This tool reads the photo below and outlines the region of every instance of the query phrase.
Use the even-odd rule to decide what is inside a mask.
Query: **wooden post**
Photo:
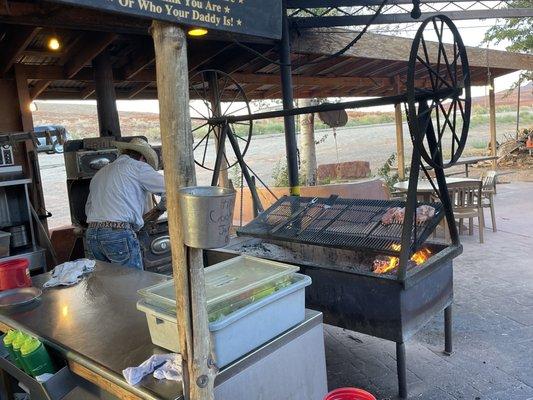
[[[104,51],[93,60],[95,88],[97,103],[97,108],[100,136],[121,136],[119,118],[116,103],[116,95],[113,80],[113,72],[108,53]]]
[[[181,354],[183,358],[184,382],[184,392],[187,399],[194,400],[212,400],[214,396],[214,380],[216,373],[211,352],[206,301],[202,251],[184,247],[178,188],[196,184],[193,144],[189,111],[189,91],[186,34],[179,26],[154,20],[152,28],[156,58],[157,83],[160,112],[160,124],[167,196],[168,219],[171,242],[173,273],[177,303],[178,337]]]
[[[401,103],[397,103],[399,104],[395,104],[395,118],[396,130],[397,152],[397,161],[398,175],[401,180],[405,179],[405,153],[404,148],[402,111],[402,107]],[[400,78],[397,74],[394,79],[395,87],[395,95],[401,94],[401,85]]]
[[[317,166],[314,121],[314,113],[309,114],[300,115],[300,138],[301,148],[302,166],[304,171],[305,179],[304,185],[309,186],[313,186],[317,185]],[[301,106],[304,107],[313,105],[312,99],[301,99]]]
[[[491,143],[491,155],[496,157],[497,153],[496,142],[497,142],[496,123],[496,114],[495,97],[494,78],[491,76],[489,80],[489,120]],[[497,161],[495,158],[492,162],[493,169],[496,170],[497,166]]]

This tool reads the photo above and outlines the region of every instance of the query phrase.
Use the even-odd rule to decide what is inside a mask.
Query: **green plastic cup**
[[[45,346],[37,338],[29,338],[24,343],[20,351],[23,363],[28,369],[29,374],[34,377],[47,373],[56,373],[51,359]]]
[[[7,350],[9,354],[11,359],[15,364],[18,368],[22,369],[23,368],[16,354],[13,349],[13,342],[15,339],[17,335],[18,331],[14,330],[9,330],[7,334],[4,336],[3,340],[3,344],[4,346]]]
[[[14,339],[12,343],[13,351],[15,355],[15,359],[18,360],[19,368],[23,369],[26,373],[30,373],[29,372],[21,356],[21,347],[22,347],[24,343],[29,337],[28,335],[20,331],[17,331],[17,332]]]

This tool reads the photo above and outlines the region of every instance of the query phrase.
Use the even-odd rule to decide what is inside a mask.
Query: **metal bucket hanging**
[[[194,248],[209,249],[223,247],[229,243],[230,230],[232,223],[236,192],[232,189],[208,186],[198,186],[196,187],[188,187],[180,189],[179,194],[184,241],[187,246]]]

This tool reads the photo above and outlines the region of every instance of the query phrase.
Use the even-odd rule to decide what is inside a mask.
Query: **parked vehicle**
[[[34,127],[34,132],[36,136],[39,143],[37,150],[39,152],[43,152],[45,151],[50,154],[54,153],[59,154],[63,153],[63,146],[65,142],[71,138],[66,128],[60,125],[42,125]]]

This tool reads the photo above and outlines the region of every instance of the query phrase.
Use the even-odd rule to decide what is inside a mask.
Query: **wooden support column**
[[[496,125],[496,114],[495,97],[494,78],[491,76],[489,80],[489,120],[491,144],[491,155],[496,157],[497,153],[497,148],[496,144],[497,140]],[[495,158],[492,162],[492,166],[495,171],[497,167],[497,161]]]
[[[395,110],[396,138],[397,144],[397,161],[398,175],[401,180],[405,179],[405,153],[404,149],[403,126],[403,122],[402,103],[394,104]],[[394,79],[395,94],[397,95],[401,94],[401,83],[400,78],[397,74]]]
[[[119,118],[116,103],[116,95],[113,80],[113,72],[108,53],[104,52],[98,56],[93,60],[95,87],[99,127],[100,136],[121,136]]]
[[[42,183],[41,179],[38,155],[33,141],[29,140],[25,140],[23,145],[25,156],[23,167],[26,175],[32,180],[30,194],[30,200],[38,215],[42,215],[46,214],[45,204]],[[27,77],[19,67],[15,64],[15,77],[20,113],[21,122],[23,131],[32,131],[34,127],[32,114],[30,110],[30,106],[31,100]],[[38,230],[38,235],[39,243],[43,243],[46,239],[42,237],[42,233]],[[43,225],[47,230],[47,224],[46,219],[42,220]]]
[[[183,232],[178,195],[179,188],[196,184],[195,169],[189,107],[189,91],[186,34],[179,26],[154,20],[152,27],[152,33],[155,47],[158,95],[160,110],[160,124],[167,196],[168,219],[171,242],[173,273],[176,294],[178,329],[177,336],[183,361],[185,398],[192,400],[214,400],[214,379],[216,374],[211,349],[206,302],[202,251],[197,249],[187,249],[183,243]]]

